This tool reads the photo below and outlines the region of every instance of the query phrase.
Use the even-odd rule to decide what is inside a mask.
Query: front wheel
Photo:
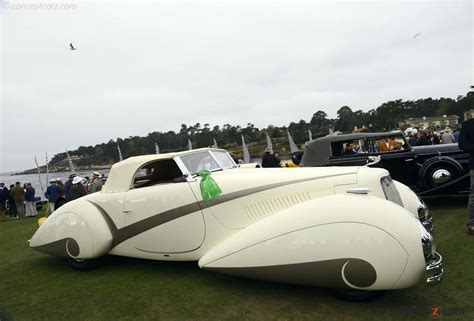
[[[68,258],[67,261],[68,265],[73,269],[79,271],[88,271],[92,270],[96,268],[98,264],[97,259],[80,259]]]

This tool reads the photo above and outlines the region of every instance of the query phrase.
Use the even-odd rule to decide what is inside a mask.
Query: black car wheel
[[[92,270],[96,268],[98,264],[97,259],[80,259],[68,258],[67,261],[68,265],[73,269],[79,271],[88,271]]]
[[[420,175],[425,186],[429,189],[437,187],[447,183],[459,177],[460,176],[460,172],[456,165],[446,161],[441,161],[435,162],[421,169]]]

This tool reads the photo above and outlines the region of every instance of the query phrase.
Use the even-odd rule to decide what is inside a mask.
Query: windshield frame
[[[230,156],[227,151],[223,150],[203,150],[205,151],[200,150],[195,153],[190,153],[174,157],[174,159],[181,170],[186,177],[190,178],[194,178],[197,176],[197,172],[193,172],[187,167],[182,159],[182,157],[190,155],[207,153],[216,163],[219,167],[209,170],[211,172],[220,171],[226,169],[238,168],[238,166],[235,162]],[[223,165],[214,154],[215,152],[226,153],[231,162],[233,166],[223,166]]]

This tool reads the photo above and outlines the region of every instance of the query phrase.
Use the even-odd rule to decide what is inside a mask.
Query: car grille
[[[381,185],[385,195],[386,199],[395,203],[403,207],[403,203],[400,196],[398,191],[390,176],[386,176],[381,178]]]

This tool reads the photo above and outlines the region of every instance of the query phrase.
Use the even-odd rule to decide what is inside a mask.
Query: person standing
[[[8,199],[8,190],[3,182],[0,182],[0,212],[5,212],[6,210],[6,203]]]
[[[418,145],[418,141],[420,138],[418,135],[418,130],[416,133],[412,132],[413,135],[412,135],[408,141],[408,143],[411,145],[409,146],[414,146]]]
[[[441,140],[443,143],[444,144],[452,144],[456,142],[456,140],[451,132],[452,131],[446,130],[442,136],[441,135]]]
[[[91,183],[89,185],[89,193],[94,193],[102,190],[102,182],[100,178],[100,174],[97,172],[93,172],[92,177]]]
[[[60,189],[55,180],[54,179],[50,181],[50,184],[47,189],[45,193],[45,197],[48,199],[49,207],[50,211],[49,211],[48,215],[53,212],[54,212],[55,208],[55,204],[58,199],[59,199],[60,195]]]
[[[262,158],[262,167],[266,168],[269,167],[280,167],[280,160],[275,154],[271,153],[269,148],[266,148],[264,154]]]
[[[26,192],[25,196],[26,202],[26,217],[33,217],[37,216],[36,208],[35,204],[36,204],[35,194],[35,190],[32,186],[31,183],[27,183],[26,186]]]
[[[65,186],[61,179],[57,178],[59,179],[56,179],[56,182],[60,190],[60,197],[65,197]]]
[[[69,192],[69,200],[67,201],[71,201],[79,198],[83,196],[87,195],[87,191],[85,187],[82,183],[83,178],[77,176],[72,180],[72,185]]]
[[[8,189],[5,187],[3,182],[0,182],[0,221],[4,221],[5,219],[6,208],[6,204],[8,197]],[[6,189],[6,193],[4,192]]]
[[[428,141],[430,145],[435,145],[440,144],[440,140],[436,134],[433,131],[429,131],[428,134]]]
[[[463,122],[458,142],[459,148],[469,153],[469,158],[470,180],[471,181],[470,192],[468,203],[467,214],[467,226],[469,235],[474,235],[474,119],[470,119]]]
[[[11,194],[16,207],[17,213],[17,217],[24,218],[25,212],[25,191],[21,185],[20,182],[16,182],[14,187],[11,190]]]
[[[460,131],[461,130],[457,129],[453,132],[453,136],[455,140],[455,142],[458,142],[459,140]]]
[[[69,176],[69,179],[65,182],[64,187],[65,187],[64,194],[66,201],[69,201],[69,193],[70,189],[72,186],[73,179],[77,176],[75,173],[71,173]]]
[[[11,192],[12,190],[15,186],[14,184],[11,184],[9,189],[8,192],[7,206],[9,214],[11,219],[18,218],[16,206]]]

